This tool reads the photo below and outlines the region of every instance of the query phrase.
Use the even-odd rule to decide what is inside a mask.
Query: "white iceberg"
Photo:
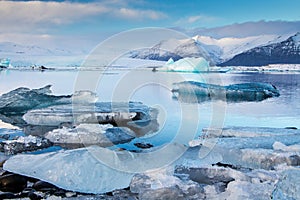
[[[189,58],[184,58],[174,62],[175,61],[171,58],[169,59],[165,65],[161,68],[159,69],[162,71],[166,71],[185,72],[197,72],[208,71],[209,69],[209,63],[206,59],[202,57],[196,58],[191,58],[187,57]]]

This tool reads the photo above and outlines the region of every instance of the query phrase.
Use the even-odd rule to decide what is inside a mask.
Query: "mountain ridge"
[[[236,55],[232,58],[218,65],[223,66],[259,66],[273,64],[300,64],[300,32],[297,33],[283,41],[273,43],[266,45],[253,48],[242,53]]]

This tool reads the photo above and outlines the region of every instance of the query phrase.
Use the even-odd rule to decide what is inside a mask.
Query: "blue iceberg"
[[[72,98],[71,97],[71,95],[59,96],[52,95],[50,89],[51,85],[47,85],[47,86],[37,89],[31,89],[23,87],[18,88],[0,96],[0,112],[1,114],[10,115],[18,115],[23,114],[30,110],[34,108],[44,108],[53,105],[65,104],[67,102],[64,100]]]
[[[254,101],[261,101],[272,97],[276,97],[280,96],[278,89],[274,86],[270,84],[266,83],[248,83],[234,84],[226,86],[215,85],[192,81],[183,81],[185,82],[175,83],[172,90],[174,98],[180,101],[190,103],[197,103],[209,100],[221,100],[229,102]]]

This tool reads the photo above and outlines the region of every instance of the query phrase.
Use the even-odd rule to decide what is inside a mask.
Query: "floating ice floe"
[[[74,145],[77,146],[96,145],[104,147],[112,146],[116,144],[128,142],[135,138],[135,134],[130,129],[123,127],[114,127],[109,124],[105,125],[97,124],[81,124],[74,128],[68,128],[64,127],[60,129],[56,129],[50,132],[46,133],[45,137],[55,144],[70,146]]]
[[[172,90],[174,98],[180,101],[190,103],[198,103],[209,100],[221,100],[229,102],[252,101],[261,101],[271,97],[277,97],[280,95],[278,89],[274,86],[270,84],[266,83],[248,83],[236,84],[225,86],[210,84],[192,81],[183,81],[185,82],[175,83]]]
[[[157,114],[158,114],[157,110],[149,107],[139,102],[97,102],[97,98],[96,94],[90,91],[76,91],[73,95],[57,96],[51,94],[50,85],[49,85],[39,89],[19,88],[0,96],[0,119],[6,123],[15,124],[23,128],[31,134],[32,129],[42,130],[46,126],[54,128],[63,123],[73,123],[77,124],[84,123],[109,123],[121,127],[129,127],[140,135],[143,135],[150,132],[154,132],[158,130]]]
[[[55,106],[51,106],[46,108],[30,110],[23,117],[26,123],[31,125],[50,126],[57,126],[63,123],[71,123],[80,124],[82,123],[99,124],[97,123],[104,124],[110,123],[119,127],[128,127],[134,131],[139,135],[143,135],[147,133],[156,131],[158,129],[157,114],[157,110],[151,108],[139,102],[130,102],[126,103],[118,102],[120,103],[102,102],[98,102],[91,104],[92,103],[80,104],[68,104]]]
[[[183,58],[179,60],[174,62],[174,61],[171,57],[167,62],[162,68],[158,68],[159,70],[164,71],[184,72],[207,72],[209,69],[209,63],[206,59],[201,57],[197,58],[190,58],[186,57],[188,58]]]
[[[65,98],[70,98],[71,96],[70,95],[62,96],[57,96],[51,95],[51,91],[50,89],[51,85],[50,85],[45,86],[45,87],[37,89],[31,89],[22,87],[11,91],[7,93],[0,96],[0,103],[1,101],[0,109],[0,113],[16,115],[16,114],[23,113],[23,114],[27,111],[34,108],[38,108],[47,107],[51,105],[55,105],[63,103],[65,103]]]
[[[22,119],[22,115],[28,111],[34,108],[42,108],[47,107],[53,105],[65,104],[71,102],[71,95],[60,96],[56,96],[51,94],[50,85],[37,89],[31,89],[22,87],[18,88],[0,96],[0,119],[4,122],[16,125],[20,127],[23,127],[25,123]]]

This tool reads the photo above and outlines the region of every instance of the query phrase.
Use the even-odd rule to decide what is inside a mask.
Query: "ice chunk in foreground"
[[[227,187],[225,192],[220,195],[219,195],[217,199],[226,199],[247,200],[258,200],[256,199],[263,200],[269,200],[273,189],[274,187],[274,183],[270,182],[256,183],[251,183],[251,182],[236,180],[238,181],[233,181],[229,183]]]
[[[28,136],[21,136],[16,139],[12,140],[8,140],[2,141],[0,143],[0,151],[3,152],[8,155],[13,154],[19,153],[27,151],[33,151],[45,148],[52,146],[52,143],[47,139],[30,135]]]
[[[208,71],[209,69],[209,63],[205,58],[201,57],[197,58],[184,58],[179,60],[175,62],[174,61],[172,58],[169,59],[165,65],[161,68],[159,68],[159,70],[166,71],[186,72],[197,72]]]
[[[276,87],[270,84],[266,83],[248,83],[236,84],[225,86],[204,83],[192,81],[183,81],[185,82],[175,83],[172,90],[174,98],[180,101],[190,103],[195,103],[202,102],[208,100],[221,100],[230,102],[251,101],[261,101],[271,97],[278,97],[280,94]]]
[[[210,149],[210,153],[220,154],[222,159],[220,162],[236,166],[241,166],[247,168],[258,169],[256,168],[271,169],[281,164],[285,164],[293,166],[300,164],[300,150],[299,152],[300,136],[300,130],[295,130],[279,128],[271,128],[249,127],[248,129],[245,127],[232,127],[224,129],[224,135],[214,134],[215,130],[211,130],[202,135],[200,139],[194,140],[189,144],[195,149],[199,147],[199,150],[205,147],[207,142],[209,144],[213,141],[217,140],[217,144]],[[287,145],[293,145],[291,146],[285,146]],[[205,129],[206,131],[210,129]]]
[[[35,155],[17,155],[7,160],[4,166],[4,169],[18,174],[24,175],[46,181],[66,190],[88,193],[105,193],[114,190],[128,187],[133,176],[133,174],[119,171],[107,166],[96,159],[94,155],[89,150],[89,148],[84,148],[80,149],[72,150]],[[89,147],[93,149],[97,147]]]
[[[137,153],[125,151],[114,151],[104,148],[96,146],[92,146],[85,148],[34,155],[25,155],[20,154],[12,157],[5,162],[3,169],[15,173],[40,179],[53,184],[63,189],[85,193],[103,193],[122,188],[128,187],[134,174],[157,169],[171,164],[185,150],[184,146],[177,144],[169,144],[162,148],[161,150],[147,153]]]
[[[282,172],[280,180],[277,183],[275,189],[272,194],[272,199],[276,200],[287,199],[300,199],[300,172],[299,168],[295,168],[293,169],[289,169]]]
[[[74,128],[68,128],[64,127],[61,129],[56,129],[50,132],[46,133],[45,138],[49,139],[52,142],[56,144],[73,145],[91,145],[95,144],[104,147],[113,146],[114,144],[125,143],[131,141],[134,137],[134,133],[130,129],[123,127],[114,127],[109,124],[104,125],[98,124],[81,124]]]
[[[143,174],[138,174],[134,176],[130,185],[130,191],[134,193],[139,193],[139,199],[155,200],[158,199],[204,199],[205,195],[203,189],[199,184],[194,182],[190,180],[183,180],[173,175],[173,168],[170,170],[164,169]]]

